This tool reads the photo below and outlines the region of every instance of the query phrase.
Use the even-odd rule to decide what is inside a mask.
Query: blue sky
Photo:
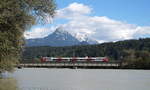
[[[60,26],[65,30],[69,32],[76,37],[80,39],[88,37],[88,38],[96,40],[100,42],[115,41],[129,39],[141,38],[150,37],[150,0],[56,0],[56,1],[57,6],[56,15],[51,24],[39,25],[34,25],[29,31],[25,32],[25,37],[28,38],[41,38],[46,36],[53,32],[56,28]]]
[[[106,16],[110,18],[127,22],[131,24],[144,25],[150,25],[150,0],[56,0],[57,6],[58,9],[63,8],[67,6],[71,3],[75,2],[82,3],[91,7],[92,9],[93,7],[93,11],[92,15],[102,16]]]

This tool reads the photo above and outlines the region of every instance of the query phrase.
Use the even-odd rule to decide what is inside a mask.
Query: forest
[[[87,56],[92,57],[100,57],[107,56],[110,60],[111,61],[116,61],[114,60],[125,62],[123,63],[127,63],[127,66],[133,68],[150,68],[150,38],[141,38],[137,40],[136,39],[128,40],[113,42],[109,42],[100,44],[92,45],[83,45],[75,46],[57,47],[44,46],[38,47],[25,47],[23,52],[22,55],[22,60],[37,61],[41,58],[40,57],[48,56],[49,57],[83,57]]]

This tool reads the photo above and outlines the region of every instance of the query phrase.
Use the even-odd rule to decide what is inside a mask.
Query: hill
[[[87,56],[92,57],[97,57],[106,56],[111,60],[119,60],[124,62],[127,68],[137,68],[150,69],[150,38],[144,38],[146,39],[133,40],[129,40],[114,42],[105,43],[101,44],[91,45],[82,45],[74,46],[56,47],[45,46],[31,47],[27,47],[25,48],[22,56],[23,60],[27,60],[32,61],[39,60],[39,58],[44,56],[53,57],[74,57],[72,56],[79,57],[83,57]]]
[[[34,47],[36,46],[32,47],[26,47],[24,50],[23,54],[24,58],[33,58],[43,56],[74,56],[72,55],[79,56],[107,56],[111,58],[116,60],[120,60],[123,56],[123,52],[126,50],[131,50],[140,51],[145,50],[149,52],[150,52],[150,38],[144,38],[146,39],[133,40],[129,40],[114,42],[105,43],[93,45],[86,45],[72,46],[58,47],[42,46]]]

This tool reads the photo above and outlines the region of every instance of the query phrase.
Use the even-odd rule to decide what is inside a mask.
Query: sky
[[[96,40],[101,43],[104,42],[116,41],[129,39],[133,39],[150,37],[150,0],[56,0],[57,7],[56,14],[51,23],[47,23],[44,25],[39,25],[41,24],[34,25],[31,29],[26,31],[24,35],[26,36],[24,37],[28,39],[31,38],[42,38],[52,33],[56,28],[61,26],[63,29],[78,37],[87,37]],[[49,17],[46,18],[51,20]]]

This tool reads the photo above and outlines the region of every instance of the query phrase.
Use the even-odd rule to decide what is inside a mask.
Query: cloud
[[[43,27],[39,26],[41,27],[34,27],[30,30],[25,32],[24,35],[26,39],[37,38],[42,38],[47,36],[51,33],[57,28],[53,27]]]
[[[96,16],[94,17],[87,17],[83,19],[84,18],[79,19],[78,17],[78,19],[74,19],[69,22],[66,24],[64,24],[64,28],[67,30],[68,30],[73,33],[75,33],[86,34],[88,37],[103,41],[109,41],[120,40],[134,38],[132,37],[134,33],[136,30],[136,26],[132,25],[117,21],[110,19],[107,17],[100,17]]]
[[[68,7],[55,11],[58,12],[56,14],[56,18],[62,18],[65,19],[63,18],[68,19],[73,19],[73,18],[77,19],[77,17],[83,15],[90,14],[92,9],[89,7],[83,4],[80,4],[75,2],[75,3],[70,4]]]
[[[97,40],[99,42],[115,41],[129,39],[137,38],[142,37],[150,37],[150,26],[139,26],[132,24],[128,24],[128,23],[112,19],[106,16],[93,16],[89,15],[91,14],[93,9],[90,7],[86,5],[79,3],[77,3],[75,2],[64,8],[57,10],[57,13],[55,19],[60,20],[62,20],[63,19],[68,21],[63,24],[62,23],[63,28],[74,35],[78,37],[78,36],[87,37]],[[54,29],[50,30],[46,28],[39,28],[41,27],[33,29],[31,32],[29,32],[32,37],[41,37],[48,33],[48,32],[52,32]]]
[[[138,26],[136,29],[136,31],[134,35],[135,38],[142,37],[150,37],[150,26],[146,26],[144,27]]]
[[[129,24],[124,22],[112,19],[105,16],[90,16],[92,8],[91,8],[86,5],[78,3],[72,3],[74,4],[70,4],[68,7],[58,10],[58,14],[57,17],[59,18],[68,19],[69,21],[63,25],[64,28],[71,33],[74,33],[78,35],[76,36],[88,36],[88,37],[96,40],[101,42],[104,41],[116,41],[120,40],[131,39],[140,37],[144,37],[145,35],[150,36],[150,26],[138,26],[133,24]],[[74,8],[77,7],[79,8]]]

